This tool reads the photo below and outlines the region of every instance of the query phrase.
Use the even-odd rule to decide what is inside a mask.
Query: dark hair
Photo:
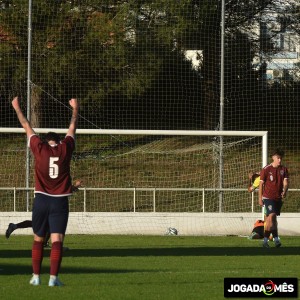
[[[51,140],[56,141],[54,142],[58,143],[60,142],[60,138],[58,134],[54,132],[48,132],[45,136],[45,141],[49,142]]]
[[[283,157],[285,153],[284,152],[282,149],[278,148],[274,149],[271,153],[271,157],[275,155],[277,155],[281,157]]]
[[[260,175],[256,173],[252,175],[251,180],[252,185],[253,184],[256,178],[260,177]]]

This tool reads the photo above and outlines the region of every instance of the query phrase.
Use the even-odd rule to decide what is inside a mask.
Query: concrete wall
[[[70,213],[69,222],[67,230],[67,234],[121,234],[144,235],[165,235],[169,227],[175,227],[178,231],[179,235],[239,235],[247,236],[252,232],[253,225],[256,220],[261,218],[261,214],[255,213],[85,213],[81,212],[79,213]],[[285,213],[278,218],[279,230],[279,236],[287,235],[292,236],[300,235],[300,213]],[[31,213],[27,212],[0,212],[0,232],[4,235],[9,223],[15,223],[31,219]],[[12,234],[21,235],[32,234],[32,228],[27,229],[19,229]]]

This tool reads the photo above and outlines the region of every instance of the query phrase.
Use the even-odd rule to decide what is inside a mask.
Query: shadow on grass
[[[63,255],[66,257],[78,257],[82,256],[99,257],[113,257],[117,256],[121,257],[144,256],[257,256],[266,255],[270,256],[285,255],[300,255],[299,247],[274,248],[266,249],[258,247],[259,248],[249,247],[178,247],[174,247],[170,248],[139,248],[107,249],[76,249],[68,251]]]
[[[87,267],[72,267],[63,265],[61,271],[62,274],[119,274],[134,273],[145,272],[149,273],[154,272],[158,272],[154,270],[132,269],[117,269],[109,268],[93,267],[95,268]],[[10,264],[0,265],[0,275],[21,275],[26,274],[30,277],[32,272],[32,268],[29,260],[28,265],[22,265]],[[49,274],[49,266],[45,264],[42,268],[41,274]]]
[[[161,256],[265,256],[279,256],[300,255],[300,251],[299,247],[287,247],[277,248],[273,247],[266,249],[258,246],[256,247],[186,247],[142,248],[126,248],[84,249],[71,249],[63,253],[63,257],[132,257]],[[31,257],[31,250],[0,250],[0,258],[18,258]],[[44,251],[44,257],[49,256],[50,249]]]

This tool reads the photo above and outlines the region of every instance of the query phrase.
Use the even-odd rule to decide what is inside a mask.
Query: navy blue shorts
[[[266,216],[270,215],[272,213],[276,213],[277,216],[279,216],[281,211],[281,208],[283,204],[282,200],[275,200],[269,199],[265,199],[263,200],[264,204],[264,211]]]
[[[40,237],[44,237],[47,232],[52,233],[56,233],[65,234],[67,226],[69,213],[68,196],[60,197],[54,197],[46,195],[40,193],[36,193],[33,205],[32,216],[32,225],[33,231],[36,235]]]

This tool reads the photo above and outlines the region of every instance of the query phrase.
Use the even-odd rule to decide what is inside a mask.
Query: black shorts
[[[60,197],[54,197],[46,195],[40,193],[36,193],[33,205],[32,216],[32,224],[33,232],[40,237],[45,237],[46,232],[55,233],[65,234],[67,226],[69,213],[68,196]]]
[[[276,213],[277,216],[279,216],[281,211],[282,204],[283,204],[282,200],[275,200],[269,199],[265,199],[263,200],[264,204],[264,212],[266,216],[270,215],[272,213]]]

